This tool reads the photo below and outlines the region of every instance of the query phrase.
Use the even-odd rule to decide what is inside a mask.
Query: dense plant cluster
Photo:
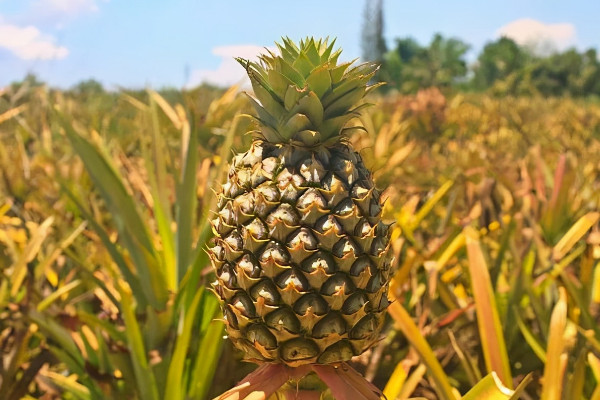
[[[216,200],[212,190],[223,179],[232,150],[247,147],[252,126],[244,115],[251,112],[247,99],[234,89],[224,92],[205,88],[189,91],[107,93],[89,82],[69,91],[56,91],[31,80],[0,91],[0,397],[4,399],[38,398],[101,399],[201,399],[218,395],[252,369],[225,339],[215,296],[205,289],[213,278],[205,248],[212,234],[207,220]],[[534,97],[496,97],[476,93],[447,95],[432,87],[408,96],[396,95],[370,99],[380,106],[368,109],[361,117],[367,131],[356,131],[351,138],[387,199],[383,217],[393,224],[392,247],[397,262],[384,338],[379,344],[352,364],[391,398],[423,397],[430,399],[478,398],[477,389],[493,383],[492,370],[504,386],[519,390],[522,399],[600,397],[600,206],[600,107],[590,100]]]

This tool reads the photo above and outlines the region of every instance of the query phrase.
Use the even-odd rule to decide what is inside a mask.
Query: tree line
[[[423,45],[409,37],[395,39],[392,47],[389,49],[383,36],[383,13],[382,0],[367,1],[362,37],[363,59],[373,60],[382,64],[376,80],[387,82],[383,90],[396,90],[402,93],[412,93],[421,88],[433,86],[468,91],[486,91],[499,95],[584,96],[600,96],[600,62],[596,49],[591,48],[583,52],[573,48],[562,51],[546,51],[542,53],[534,48],[520,45],[508,37],[502,37],[487,43],[479,53],[475,62],[468,63],[466,57],[471,46],[460,39],[444,37],[441,33],[435,34],[430,43]]]

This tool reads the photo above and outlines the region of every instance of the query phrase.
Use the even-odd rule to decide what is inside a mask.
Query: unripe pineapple
[[[346,139],[347,132],[358,127],[348,124],[366,104],[360,104],[363,97],[373,86],[367,86],[377,67],[369,62],[352,68],[351,63],[337,63],[341,50],[333,51],[334,42],[309,39],[300,42],[299,47],[287,38],[277,45],[280,54],[261,55],[259,64],[238,58],[250,77],[255,97],[250,99],[257,110],[259,128],[249,150],[234,157],[226,182],[218,193],[218,214],[212,222],[216,238],[209,252],[218,279],[213,288],[221,299],[229,337],[250,361],[283,363],[292,366],[307,364],[326,364],[345,361],[365,351],[378,340],[388,300],[387,294],[390,275],[389,228],[381,220],[382,205],[370,173]]]

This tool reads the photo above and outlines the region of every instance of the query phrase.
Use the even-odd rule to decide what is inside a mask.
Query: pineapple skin
[[[378,341],[388,303],[387,295],[392,265],[388,225],[381,221],[382,206],[379,192],[360,156],[349,144],[342,141],[310,149],[284,144],[274,144],[257,137],[248,151],[234,157],[226,182],[218,192],[218,213],[212,224],[215,235],[214,246],[208,251],[218,279],[213,286],[221,301],[228,335],[247,361],[283,363],[293,367],[307,364],[327,364],[345,361],[364,352]]]

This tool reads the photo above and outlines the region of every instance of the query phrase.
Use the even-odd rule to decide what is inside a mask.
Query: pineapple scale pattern
[[[272,144],[256,138],[247,152],[235,156],[226,182],[218,194],[218,214],[212,222],[215,235],[214,246],[208,251],[218,278],[213,287],[221,300],[229,336],[238,348],[244,351],[246,359],[258,362],[278,362],[293,366],[305,364],[325,364],[344,361],[362,353],[377,342],[388,303],[387,294],[391,270],[389,227],[381,221],[382,206],[379,193],[359,155],[344,143],[337,143],[323,151],[309,151]]]

